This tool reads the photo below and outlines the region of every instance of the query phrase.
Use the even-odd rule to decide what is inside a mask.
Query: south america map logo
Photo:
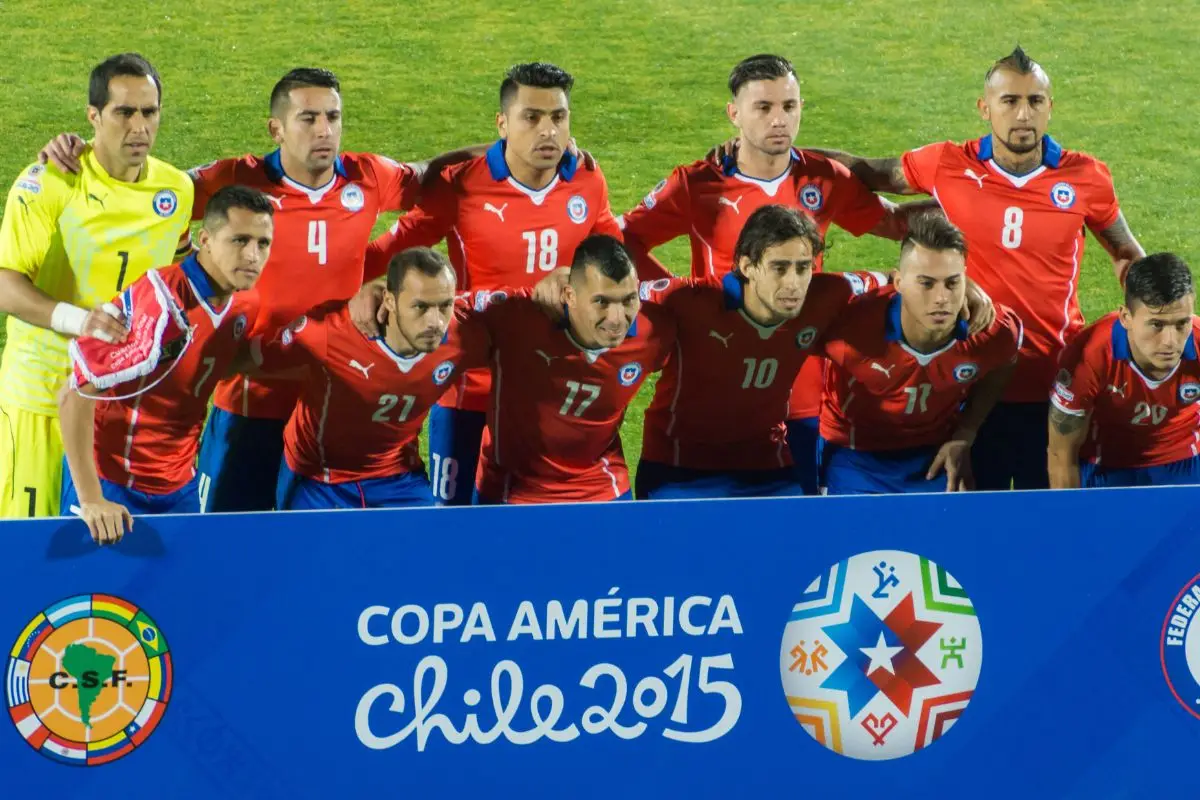
[[[141,745],[161,721],[170,697],[173,679],[172,662],[167,643],[156,623],[133,603],[111,595],[93,594],[70,597],[41,610],[21,631],[9,654],[5,682],[8,713],[21,736],[39,753],[52,760],[73,766],[95,766],[115,761]]]
[[[1200,624],[1195,623],[1200,616],[1200,575],[1197,575],[1181,590],[1168,610],[1162,629],[1160,650],[1163,672],[1170,690],[1177,701],[1193,716],[1200,719]]]
[[[791,611],[783,636],[779,661],[783,687],[792,713],[807,733],[830,750],[856,759],[883,760],[909,755],[932,744],[955,724],[969,702],[979,679],[983,650],[980,624],[967,593],[944,568],[917,554],[891,550],[865,552],[836,563],[809,584]]]

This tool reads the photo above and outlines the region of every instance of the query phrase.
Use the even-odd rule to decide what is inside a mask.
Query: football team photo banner
[[[1178,489],[602,504],[530,508],[470,508],[140,518],[121,544],[97,548],[77,519],[0,523],[4,557],[0,607],[7,718],[0,722],[0,774],[7,797],[89,798],[147,792],[159,797],[615,797],[924,796],[1163,797],[1193,795],[1200,733],[1200,526],[1195,522],[1200,490]]]

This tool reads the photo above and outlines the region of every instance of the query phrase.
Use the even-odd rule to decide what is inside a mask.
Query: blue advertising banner
[[[1200,545],[1194,488],[1078,492],[642,503],[526,508],[482,508],[142,518],[119,546],[97,548],[79,521],[4,522],[0,611],[7,717],[0,722],[0,777],[6,796],[309,797],[464,796],[584,798],[917,796],[1170,797],[1196,793],[1194,758],[1200,747]]]

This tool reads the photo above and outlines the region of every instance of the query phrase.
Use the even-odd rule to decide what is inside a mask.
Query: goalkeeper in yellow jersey
[[[87,117],[95,132],[77,174],[65,174],[52,165],[32,165],[23,171],[10,190],[0,226],[0,312],[7,314],[7,341],[0,362],[0,514],[2,518],[58,515],[63,455],[57,419],[57,394],[69,375],[68,338],[84,335],[115,341],[124,338],[125,326],[101,307],[151,268],[171,263],[187,233],[193,197],[192,182],[186,173],[150,156],[160,121],[161,81],[155,69],[140,55],[128,53],[111,57],[94,68],[89,79]]]

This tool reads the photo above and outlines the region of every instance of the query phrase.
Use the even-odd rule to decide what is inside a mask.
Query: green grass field
[[[298,65],[331,67],[342,79],[346,118],[345,148],[414,159],[493,138],[497,86],[506,66],[519,61],[552,60],[574,73],[573,133],[606,168],[615,214],[627,210],[675,165],[693,160],[732,132],[723,114],[730,65],[756,52],[779,52],[796,62],[806,103],[799,143],[887,156],[933,140],[974,138],[984,132],[974,108],[985,69],[1019,42],[1048,69],[1054,81],[1056,108],[1050,131],[1067,147],[1091,152],[1110,164],[1127,218],[1147,251],[1173,250],[1200,264],[1200,242],[1189,235],[1189,207],[1200,194],[1200,146],[1193,142],[1200,63],[1195,46],[1200,3],[1151,0],[1121,4],[1016,0],[1004,4],[885,2],[878,0],[788,4],[676,0],[543,4],[523,10],[470,0],[409,3],[350,0],[335,3],[206,1],[139,3],[0,0],[0,25],[9,57],[0,78],[4,112],[0,119],[0,179],[7,185],[54,132],[85,129],[86,77],[93,64],[111,53],[137,49],[156,63],[165,83],[164,115],[155,155],[184,168],[222,157],[269,150],[265,124],[269,88],[283,72]],[[1116,306],[1120,296],[1101,247],[1092,240],[1082,272],[1082,303],[1090,319]],[[856,240],[834,229],[827,265],[835,269],[890,266],[895,245],[872,239]],[[626,422],[627,456],[636,464],[646,391]],[[687,270],[687,248],[681,240],[659,252],[680,273]]]

